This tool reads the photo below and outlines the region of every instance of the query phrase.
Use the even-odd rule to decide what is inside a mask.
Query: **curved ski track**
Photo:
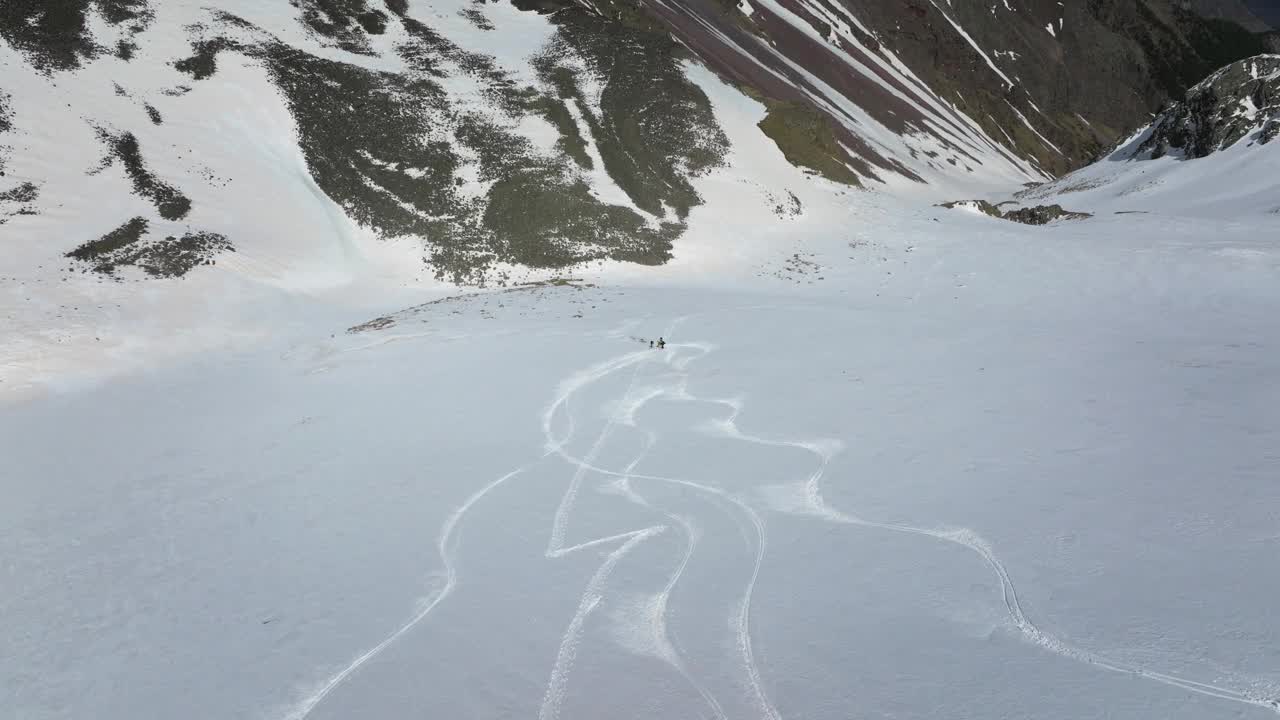
[[[685,553],[656,600],[665,621],[668,597],[679,581],[696,548],[698,531],[688,520],[671,511],[652,505],[631,486],[632,480],[684,487],[702,494],[751,527],[754,534],[754,563],[731,623],[758,717],[768,720],[782,720],[767,694],[751,647],[751,602],[767,548],[766,527],[760,515],[745,499],[713,485],[680,478],[634,472],[654,443],[656,435],[646,430],[644,448],[623,470],[597,466],[597,456],[619,424],[636,428],[635,415],[646,403],[659,398],[719,405],[729,409],[728,417],[706,423],[703,432],[752,444],[803,449],[816,457],[819,465],[804,484],[801,507],[772,508],[776,511],[814,516],[833,523],[913,535],[962,546],[978,555],[999,581],[1006,614],[1024,639],[1050,652],[1109,671],[1126,674],[1217,699],[1264,708],[1280,713],[1280,700],[1112,660],[1075,647],[1041,630],[1027,617],[1009,573],[982,536],[967,528],[932,528],[873,521],[826,506],[820,487],[831,459],[843,448],[837,440],[792,441],[770,439],[741,432],[736,423],[744,405],[740,399],[705,398],[688,393],[687,366],[716,349],[707,343],[670,343],[665,351],[645,349],[624,354],[575,372],[561,382],[541,418],[545,452],[540,459],[557,456],[575,469],[554,515],[544,556],[553,560],[589,548],[616,544],[584,588],[575,614],[565,632],[550,674],[538,720],[558,720],[586,620],[606,596],[608,579],[626,555],[645,541],[671,530],[684,535]],[[330,694],[375,657],[422,622],[457,587],[455,567],[455,532],[467,513],[486,496],[524,471],[524,466],[489,483],[470,496],[448,516],[437,538],[437,549],[444,569],[442,586],[421,601],[420,608],[403,625],[333,675],[285,715],[286,720],[305,720]],[[614,487],[628,500],[661,513],[667,522],[565,546],[566,528],[578,493],[588,472],[612,479]],[[584,457],[573,456],[565,448],[577,433],[577,420],[568,405],[580,391],[630,368],[631,372],[625,392]],[[721,702],[689,670],[677,651],[674,657],[664,657],[699,694],[716,720],[728,720]],[[651,387],[638,397],[634,391],[642,367],[659,361],[675,374],[676,383]],[[670,337],[683,317],[666,329]],[[563,430],[557,434],[555,427],[563,415]]]

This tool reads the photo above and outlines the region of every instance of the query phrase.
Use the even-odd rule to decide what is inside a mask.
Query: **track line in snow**
[[[568,425],[563,435],[557,438],[552,430],[555,418],[562,410],[566,410],[569,399],[580,390],[617,371],[646,360],[651,355],[651,351],[637,351],[604,361],[583,370],[574,373],[559,384],[554,399],[545,409],[541,417],[543,433],[546,439],[546,451],[555,453],[564,446],[572,436],[575,430],[574,420],[571,414],[565,412]]]
[[[287,720],[303,720],[336,689],[363,666],[419,624],[445,599],[452,593],[458,582],[453,552],[456,547],[455,532],[462,519],[471,508],[490,492],[522,472],[525,468],[520,468],[498,478],[474,493],[449,515],[440,532],[437,543],[437,549],[445,569],[445,583],[440,589],[426,598],[421,610],[385,639],[358,657],[324,683],[319,689],[293,708],[286,716]]]
[[[555,398],[542,414],[545,447],[575,467],[575,473],[557,511],[547,551],[547,557],[560,557],[585,547],[626,539],[626,543],[605,561],[609,571],[633,546],[668,527],[658,526],[598,539],[570,547],[563,546],[565,525],[585,473],[592,472],[615,479],[635,497],[640,497],[628,486],[632,478],[685,486],[709,494],[721,502],[728,501],[748,519],[756,534],[756,550],[751,574],[732,622],[735,629],[736,641],[759,713],[770,720],[780,720],[780,716],[765,692],[754,654],[750,632],[750,606],[768,543],[762,518],[750,506],[720,489],[686,480],[634,473],[634,469],[652,444],[651,437],[644,451],[622,472],[596,466],[596,456],[617,424],[634,425],[635,414],[649,401],[669,394],[684,399],[696,399],[687,392],[687,377],[673,390],[647,390],[641,398],[631,399],[642,360],[654,356],[651,350],[613,358],[576,373],[560,384]],[[634,364],[635,368],[623,397],[585,457],[576,457],[563,449],[573,433],[557,437],[552,429],[557,414],[564,410],[570,415],[570,427],[577,426],[567,408],[572,396],[586,387]],[[595,591],[586,593],[567,632],[545,697],[540,720],[552,720],[557,717],[576,648],[576,638],[581,632],[581,624],[603,597],[598,586]],[[670,343],[667,350],[658,356],[682,375],[691,362],[713,351],[715,346],[698,342]],[[724,712],[715,697],[688,674],[681,663],[678,667],[717,715],[724,718]],[[690,547],[676,574],[671,577],[663,597],[667,597],[682,573],[692,552]],[[684,318],[674,321],[665,334],[669,336]],[[684,350],[696,351],[686,357]]]
[[[607,541],[611,538],[605,538],[569,548],[564,548],[564,538],[569,516],[587,470],[585,463],[576,467],[568,487],[563,495],[553,518],[553,523],[545,555],[549,558],[558,558],[592,544]],[[593,463],[619,421],[616,412],[611,414],[604,427],[597,436],[586,457],[586,463]],[[641,364],[636,362],[621,403],[625,405],[634,388]],[[549,447],[562,447],[563,443],[556,443],[549,435],[546,439]],[[572,392],[565,396],[565,402],[571,396]]]
[[[764,523],[756,511],[739,499],[718,488],[683,479],[634,473],[635,460],[625,471],[615,471],[595,465],[595,454],[614,423],[610,421],[584,459],[574,456],[564,450],[564,442],[556,442],[551,435],[551,418],[559,407],[565,405],[573,392],[626,366],[619,358],[593,367],[597,369],[608,367],[608,371],[603,373],[590,369],[586,372],[575,374],[576,378],[587,378],[586,382],[570,382],[573,390],[567,393],[562,392],[544,415],[543,425],[548,448],[578,469],[575,476],[579,473],[591,472],[628,482],[633,479],[659,482],[691,488],[732,504],[748,519],[756,534],[756,549],[751,576],[745,588],[732,624],[735,628],[737,646],[743,657],[744,667],[761,715],[772,720],[780,720],[780,716],[765,692],[753,651],[750,629],[750,608],[767,545]],[[709,353],[712,346],[700,343],[670,344],[669,362],[672,366],[683,370],[691,360]],[[681,358],[678,352],[682,347],[702,351],[692,358]],[[681,384],[681,399],[695,399]],[[637,409],[633,404],[622,402],[631,417]],[[661,397],[663,393],[651,394],[650,399]],[[550,720],[544,716],[539,720]]]
[[[1019,600],[1016,587],[1007,570],[986,540],[969,528],[940,529],[871,521],[830,508],[822,497],[820,487],[831,459],[843,449],[842,441],[825,439],[806,441],[772,440],[742,432],[736,424],[745,404],[739,399],[721,399],[701,398],[689,393],[683,385],[678,395],[679,399],[725,405],[731,409],[729,417],[704,423],[703,432],[759,445],[805,449],[819,458],[819,466],[804,484],[804,504],[809,513],[839,523],[921,536],[961,546],[979,555],[1000,581],[1002,600],[1009,617],[1024,638],[1041,648],[1064,657],[1112,671],[1136,676],[1206,696],[1264,708],[1280,713],[1280,700],[1110,660],[1075,647],[1042,630],[1029,619]],[[632,475],[637,479],[659,479],[650,476]],[[706,345],[706,353],[714,348]],[[758,525],[757,532],[764,532]]]
[[[697,547],[701,534],[698,528],[687,518],[651,503],[630,486],[629,476],[656,441],[656,435],[647,431],[644,449],[624,470],[624,476],[617,478],[610,488],[633,503],[662,513],[672,526],[678,526],[685,537],[685,550],[678,565],[669,577],[662,591],[653,597],[655,627],[649,629],[663,649],[661,657],[676,669],[689,684],[698,692],[717,720],[727,720],[727,716],[718,700],[689,670],[678,649],[669,636],[666,629],[670,596],[682,577]]]
[[[332,676],[286,714],[286,720],[305,720],[333,692],[364,666],[419,624],[452,593],[457,583],[456,567],[453,559],[454,533],[467,512],[486,495],[525,470],[520,468],[497,479],[474,493],[451,513],[442,527],[436,546],[445,569],[445,584],[426,598],[420,610],[395,631]],[[559,385],[556,398],[543,414],[543,427],[548,449],[543,458],[551,455],[571,439],[575,429],[573,414],[566,413],[568,425],[563,435],[557,438],[552,429],[556,412],[567,405],[568,400],[579,390],[617,371],[633,365],[632,386],[641,364],[653,354],[646,352],[633,352],[610,360],[574,374]],[[602,545],[622,541],[623,545],[612,553],[601,568],[606,573],[598,578],[597,586],[603,583],[618,560],[637,544],[666,528],[659,526],[595,539],[568,547],[563,546],[564,525],[574,497],[587,468],[585,464],[576,468],[574,478],[557,511],[547,557],[556,557]],[[590,456],[593,460],[618,418],[616,413],[597,440]],[[579,627],[599,599],[585,604],[586,594],[574,619]],[[561,656],[568,652],[569,667],[576,647],[567,648],[562,644]],[[559,676],[561,686],[567,675],[567,668],[558,675],[553,674],[553,685]],[[719,706],[711,697],[713,707]],[[557,667],[563,665],[558,658]]]
[[[648,433],[644,449],[621,472],[598,466],[597,457],[617,424],[637,428],[636,415],[649,402],[662,398],[718,404],[730,409],[729,417],[704,424],[702,432],[757,445],[800,448],[814,454],[820,464],[802,485],[798,504],[771,503],[777,511],[816,516],[830,522],[919,536],[964,547],[979,556],[1000,582],[1002,603],[1011,622],[1026,640],[1055,654],[1113,672],[1127,674],[1208,697],[1280,711],[1279,700],[1108,659],[1070,645],[1038,628],[1027,616],[1008,571],[985,539],[969,528],[932,528],[873,521],[827,506],[820,487],[830,461],[843,447],[836,440],[775,440],[743,432],[736,423],[745,405],[740,398],[702,398],[688,392],[687,366],[714,351],[716,346],[706,343],[671,343],[661,355],[648,350],[627,353],[575,372],[559,384],[552,401],[542,412],[545,458],[555,454],[575,468],[554,518],[545,556],[554,558],[608,544],[619,543],[588,582],[559,648],[539,714],[539,720],[558,720],[586,621],[605,598],[604,587],[621,560],[639,544],[678,525],[687,537],[685,552],[662,592],[654,596],[660,625],[651,631],[664,637],[670,595],[685,570],[697,544],[697,531],[688,520],[670,511],[653,506],[631,487],[632,481],[658,482],[693,489],[729,506],[748,521],[756,536],[754,566],[731,622],[758,713],[769,720],[782,718],[766,694],[751,642],[751,602],[768,545],[763,519],[747,502],[721,488],[680,478],[634,472],[654,443],[653,433]],[[438,536],[437,549],[444,566],[444,585],[425,599],[422,609],[391,634],[347,665],[289,712],[286,720],[305,720],[336,688],[420,623],[452,593],[458,582],[454,557],[457,528],[471,508],[493,490],[524,471],[522,467],[489,483],[473,494],[449,515]],[[574,500],[588,472],[612,478],[623,497],[663,513],[669,522],[565,546],[564,537]],[[583,389],[628,368],[633,369],[627,388],[585,457],[574,456],[565,449],[577,431],[576,417],[569,410],[571,399]],[[678,383],[647,387],[639,396],[634,393],[641,366],[655,357],[679,373]],[[701,696],[718,720],[727,717],[718,700],[689,672],[679,655],[667,659]],[[559,434],[554,426],[561,415],[565,425]]]
[[[566,692],[568,678],[572,670],[586,619],[604,598],[603,586],[620,560],[640,543],[664,531],[665,526],[655,526],[626,534],[627,540],[610,554],[592,577],[583,593],[577,610],[561,642],[539,713],[539,720],[558,720]]]
[[[1280,700],[1270,698],[1107,659],[1088,651],[1077,648],[1042,630],[1030,620],[1022,606],[1013,580],[989,543],[976,532],[968,528],[930,528],[868,520],[827,506],[821,494],[820,484],[822,475],[821,471],[807,482],[804,489],[804,511],[832,522],[919,536],[961,546],[977,554],[991,570],[1000,583],[1002,600],[1008,616],[1023,638],[1045,650],[1064,657],[1114,672],[1136,676],[1205,696],[1269,709],[1280,713]]]
[[[559,450],[559,455],[570,463],[581,463],[588,470],[603,475],[634,480],[645,480],[691,488],[733,505],[747,518],[757,534],[756,551],[751,575],[739,604],[739,610],[732,622],[737,635],[737,644],[744,657],[744,663],[757,704],[763,716],[775,720],[780,720],[780,716],[765,692],[759,671],[755,661],[750,632],[750,606],[767,547],[767,537],[764,524],[758,513],[742,500],[719,488],[679,478],[638,473],[623,473],[592,465]]]
[[[648,538],[667,530],[668,526],[661,525],[588,541],[565,548],[564,539],[569,515],[583,479],[617,424],[635,427],[635,414],[649,401],[666,393],[662,388],[649,389],[638,399],[631,399],[642,363],[655,355],[651,352],[634,353],[601,363],[573,375],[559,386],[557,396],[543,413],[543,427],[547,446],[575,465],[575,472],[554,516],[546,556],[555,559],[593,546],[625,540],[606,560],[593,577],[583,595],[578,608],[562,640],[539,714],[540,720],[558,719],[586,617],[604,600],[603,586],[616,565],[630,550]],[[587,454],[586,461],[577,462],[561,449],[572,437],[572,429],[576,424],[571,413],[567,413],[569,401],[578,391],[631,365],[635,365],[626,390]],[[669,595],[683,573],[696,544],[696,536],[690,524],[669,512],[660,510],[670,519],[674,518],[685,529],[688,540],[682,560],[656,601],[660,615],[658,632],[666,643],[665,620]],[[688,670],[680,657],[664,657],[699,694],[717,718],[723,720],[726,716],[719,702]],[[649,507],[653,507],[627,485],[628,475],[644,457],[653,444],[655,438],[649,433],[644,447],[618,478],[618,485],[631,501]],[[562,408],[566,409],[571,430],[560,438],[554,437],[551,430],[555,416]],[[678,368],[678,346],[659,355]],[[664,334],[669,336],[683,319],[676,319]]]
[[[736,422],[744,407],[740,399],[701,398],[690,393],[685,382],[671,396],[684,400],[722,404],[732,409],[729,418],[707,423],[703,431],[750,443],[775,447],[793,447],[809,451],[819,458],[819,466],[805,483],[805,500],[812,513],[833,522],[920,536],[961,546],[978,555],[1000,581],[1002,601],[1011,621],[1025,639],[1050,652],[1111,671],[1140,677],[1205,696],[1264,708],[1280,713],[1280,700],[1110,660],[1073,646],[1042,630],[1030,620],[1020,602],[1014,582],[988,542],[973,530],[966,528],[939,529],[872,521],[829,508],[821,496],[820,485],[831,459],[843,449],[839,440],[790,441],[769,439],[741,432]],[[763,702],[762,709],[769,718],[778,718],[776,712],[764,697],[751,650],[748,620],[751,594],[763,559],[765,540],[763,524],[757,513],[740,500],[719,489],[673,478],[631,473],[627,479],[680,483],[716,494],[740,505],[751,519],[760,540],[756,567],[744,601],[738,627],[740,647],[747,661],[752,683]],[[677,368],[683,372],[689,363],[714,351],[714,346],[706,343],[688,343],[684,345],[700,350],[699,354],[681,359]],[[576,459],[559,449],[556,454],[602,475],[617,474],[592,464],[592,458]],[[665,395],[659,391],[645,398],[645,402]]]

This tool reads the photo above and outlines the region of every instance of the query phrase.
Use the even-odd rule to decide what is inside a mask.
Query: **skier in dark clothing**
[[[660,349],[664,349],[666,344],[664,339],[660,337],[657,342],[657,348]]]
[[[656,346],[655,345],[654,341],[650,340],[649,343],[650,348],[652,349]]]

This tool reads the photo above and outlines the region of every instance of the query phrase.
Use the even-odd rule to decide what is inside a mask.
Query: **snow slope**
[[[1175,104],[1097,162],[1047,184],[1017,194],[1016,199],[1023,203],[1051,200],[1071,209],[1097,212],[1172,215],[1237,222],[1256,221],[1260,232],[1270,232],[1280,220],[1280,202],[1275,168],[1280,160],[1280,145],[1272,142],[1280,128],[1280,111],[1271,97],[1280,79],[1280,55],[1263,55],[1226,66],[1189,90],[1187,100]]]
[[[1203,158],[1187,160],[1172,156],[1155,159],[1133,159],[1127,156],[1144,139],[1145,131],[1108,158],[1019,196],[1019,202],[1034,204],[1045,201],[1057,202],[1070,209],[1097,212],[1190,216],[1208,220],[1255,222],[1259,233],[1280,223],[1280,200],[1277,196],[1275,169],[1280,161],[1280,144],[1256,146],[1243,142]]]
[[[795,169],[755,128],[767,110],[694,65],[686,73],[708,97],[731,148],[726,163],[695,180],[700,197],[670,264],[657,268],[608,261],[483,292],[442,288],[402,270],[414,247],[374,243],[317,194],[249,198],[245,216],[211,196],[192,196],[203,223],[268,221],[274,197],[301,229],[253,237],[185,278],[126,284],[61,274],[23,214],[4,226],[26,265],[5,266],[0,334],[0,560],[0,705],[24,720],[159,717],[285,720],[369,717],[655,718],[1039,717],[1267,718],[1280,709],[1277,630],[1280,410],[1280,248],[1261,193],[1274,146],[1199,159],[1100,164],[1108,186],[1072,192],[1095,217],[1037,228],[931,207],[933,199],[853,192]],[[256,172],[288,174],[301,166],[278,104],[264,93],[242,111],[276,119],[282,129],[257,157]],[[266,86],[254,65],[229,64],[192,94]],[[1119,197],[1116,191],[1144,167],[1167,182]],[[1228,177],[1242,199],[1196,204]],[[237,122],[216,115],[207,131],[237,138]],[[311,228],[332,243],[300,252]]]
[[[1280,255],[1262,217],[1227,223],[1190,214],[1108,215],[1038,229],[840,189],[808,179],[778,157],[757,153],[699,186],[709,197],[736,192],[765,173],[798,196],[803,212],[785,224],[766,206],[728,217],[695,210],[688,251],[660,270],[615,265],[582,272],[581,280],[454,296],[358,282],[320,294],[249,283],[218,266],[206,275],[239,284],[255,314],[218,318],[227,327],[260,329],[262,336],[175,359],[150,356],[143,371],[31,377],[0,414],[6,502],[0,510],[0,556],[5,558],[0,699],[23,718],[341,718],[402,716],[843,718],[856,711],[890,715],[1197,718],[1272,717],[1279,692],[1274,612],[1280,386],[1276,325]],[[750,101],[721,93],[699,71],[723,114],[742,103],[733,141],[752,128]]]
[[[1277,693],[1274,597],[1280,380],[1274,319],[1280,258],[1273,243],[1229,225],[1207,238],[1194,220],[1109,217],[1035,231],[974,216],[945,215],[864,199],[851,210],[849,231],[780,248],[759,271],[692,274],[479,294],[396,312],[362,332],[342,333],[348,312],[313,305],[281,317],[283,330],[255,346],[156,365],[146,372],[10,405],[0,420],[7,469],[0,525],[5,559],[3,701],[21,717],[335,718],[408,716],[845,718],[853,709],[895,715],[1083,717],[1266,718]],[[667,351],[649,350],[647,338],[668,338]]]

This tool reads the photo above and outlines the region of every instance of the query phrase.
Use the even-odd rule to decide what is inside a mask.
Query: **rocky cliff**
[[[1038,0],[1003,0],[993,3],[934,0],[746,0],[735,4],[726,0],[581,0],[610,18],[625,18],[640,7],[664,21],[696,53],[729,76],[789,109],[797,102],[826,116],[836,133],[858,134],[857,120],[844,109],[851,104],[897,132],[923,132],[945,139],[949,112],[964,115],[1005,148],[1053,176],[1090,162],[1102,149],[1148,119],[1163,104],[1221,65],[1265,51],[1264,38],[1232,21],[1244,18],[1258,30],[1266,27],[1237,3],[1209,2],[1193,7],[1183,0],[1095,0],[1067,3]],[[873,150],[852,144],[853,164],[865,175],[887,168]],[[922,92],[938,97],[947,108],[934,115],[918,101]],[[896,78],[890,67],[903,69],[910,79]],[[779,137],[779,145],[796,144],[793,138]]]

